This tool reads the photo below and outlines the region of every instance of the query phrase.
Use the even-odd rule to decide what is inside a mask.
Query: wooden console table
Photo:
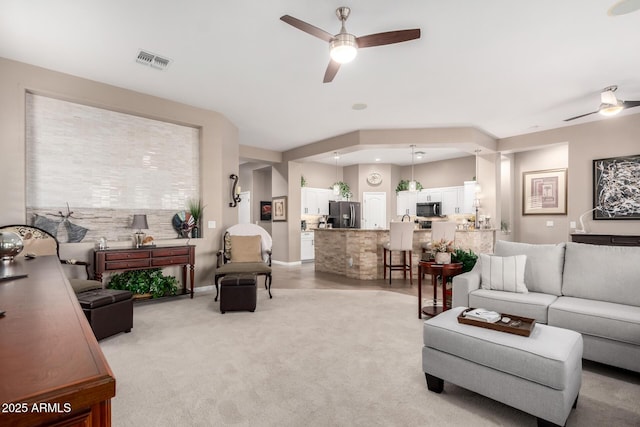
[[[0,400],[2,407],[0,414],[0,426],[56,426],[60,427],[83,426],[102,427],[111,425],[111,399],[115,396],[116,386],[114,376],[73,291],[65,276],[57,256],[39,256],[31,261],[22,257],[10,262],[3,262],[0,268],[11,268],[28,276],[0,282],[0,310],[7,311],[0,319]]]
[[[191,245],[185,245],[181,246],[151,247],[116,249],[94,250],[94,274],[96,280],[101,281],[103,273],[109,271],[122,271],[137,270],[173,266],[182,266],[182,276],[183,290],[182,294],[187,294],[187,269],[189,266],[190,274],[190,290],[191,298],[193,298],[195,259],[195,246]]]

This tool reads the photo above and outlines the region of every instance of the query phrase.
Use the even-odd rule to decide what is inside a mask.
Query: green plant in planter
[[[395,191],[397,193],[401,191],[405,191],[409,190],[409,180],[404,180],[403,178],[398,184]],[[423,187],[421,183],[416,181],[416,189],[419,191],[423,189]]]
[[[462,250],[464,249],[456,248],[452,254],[452,261],[457,262],[462,262],[463,266],[462,271],[467,272],[472,270],[479,256],[470,249],[468,251]]]
[[[202,203],[201,199],[190,199],[187,203],[187,207],[191,215],[194,220],[194,224],[191,233],[193,238],[197,238],[201,237],[201,233],[200,222],[203,216],[203,211],[205,207]]]
[[[151,294],[152,298],[157,298],[177,294],[178,286],[178,282],[176,278],[172,276],[164,276],[161,269],[157,268],[155,269],[139,270],[135,270],[118,273],[112,275],[107,287],[112,289],[125,290],[131,291],[135,294]]]
[[[305,177],[302,174],[301,179],[301,187],[305,187],[307,184]]]
[[[341,197],[348,199],[352,196],[349,185],[341,181],[339,181],[335,183],[330,188],[332,189],[334,185],[338,184],[340,188],[340,193]]]

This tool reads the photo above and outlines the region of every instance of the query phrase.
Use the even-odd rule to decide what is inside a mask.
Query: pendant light
[[[411,145],[412,152],[411,163],[411,180],[409,183],[409,191],[413,192],[417,191],[417,184],[414,178],[414,154],[415,145]]]
[[[336,167],[336,180],[333,186],[333,193],[336,197],[340,195],[340,186],[338,178],[338,162],[339,156],[338,152],[334,152],[334,156]]]
[[[476,149],[475,152],[475,179],[476,183],[475,190],[476,195],[481,192],[481,188],[479,179],[478,170],[478,156],[481,151],[480,149]]]

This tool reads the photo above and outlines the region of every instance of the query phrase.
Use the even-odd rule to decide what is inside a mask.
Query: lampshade
[[[476,199],[473,200],[473,202],[472,206],[475,208],[479,208],[481,206],[480,201],[480,200],[476,198]]]
[[[330,42],[330,56],[332,60],[341,64],[351,62],[357,56],[357,44],[355,38],[352,34],[344,33],[340,33]]]
[[[131,226],[131,228],[140,230],[143,229],[148,229],[147,217],[146,214],[134,214],[133,216],[133,220]]]

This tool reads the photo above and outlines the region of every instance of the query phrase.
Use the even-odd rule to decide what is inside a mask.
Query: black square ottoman
[[[220,310],[223,314],[227,311],[249,311],[254,312],[256,307],[257,297],[257,282],[255,274],[229,275],[222,278],[220,282]]]
[[[95,336],[99,340],[116,334],[122,332],[130,332],[133,325],[133,296],[132,292],[124,290],[104,289],[99,289],[78,293],[77,297],[85,315],[91,326]]]

